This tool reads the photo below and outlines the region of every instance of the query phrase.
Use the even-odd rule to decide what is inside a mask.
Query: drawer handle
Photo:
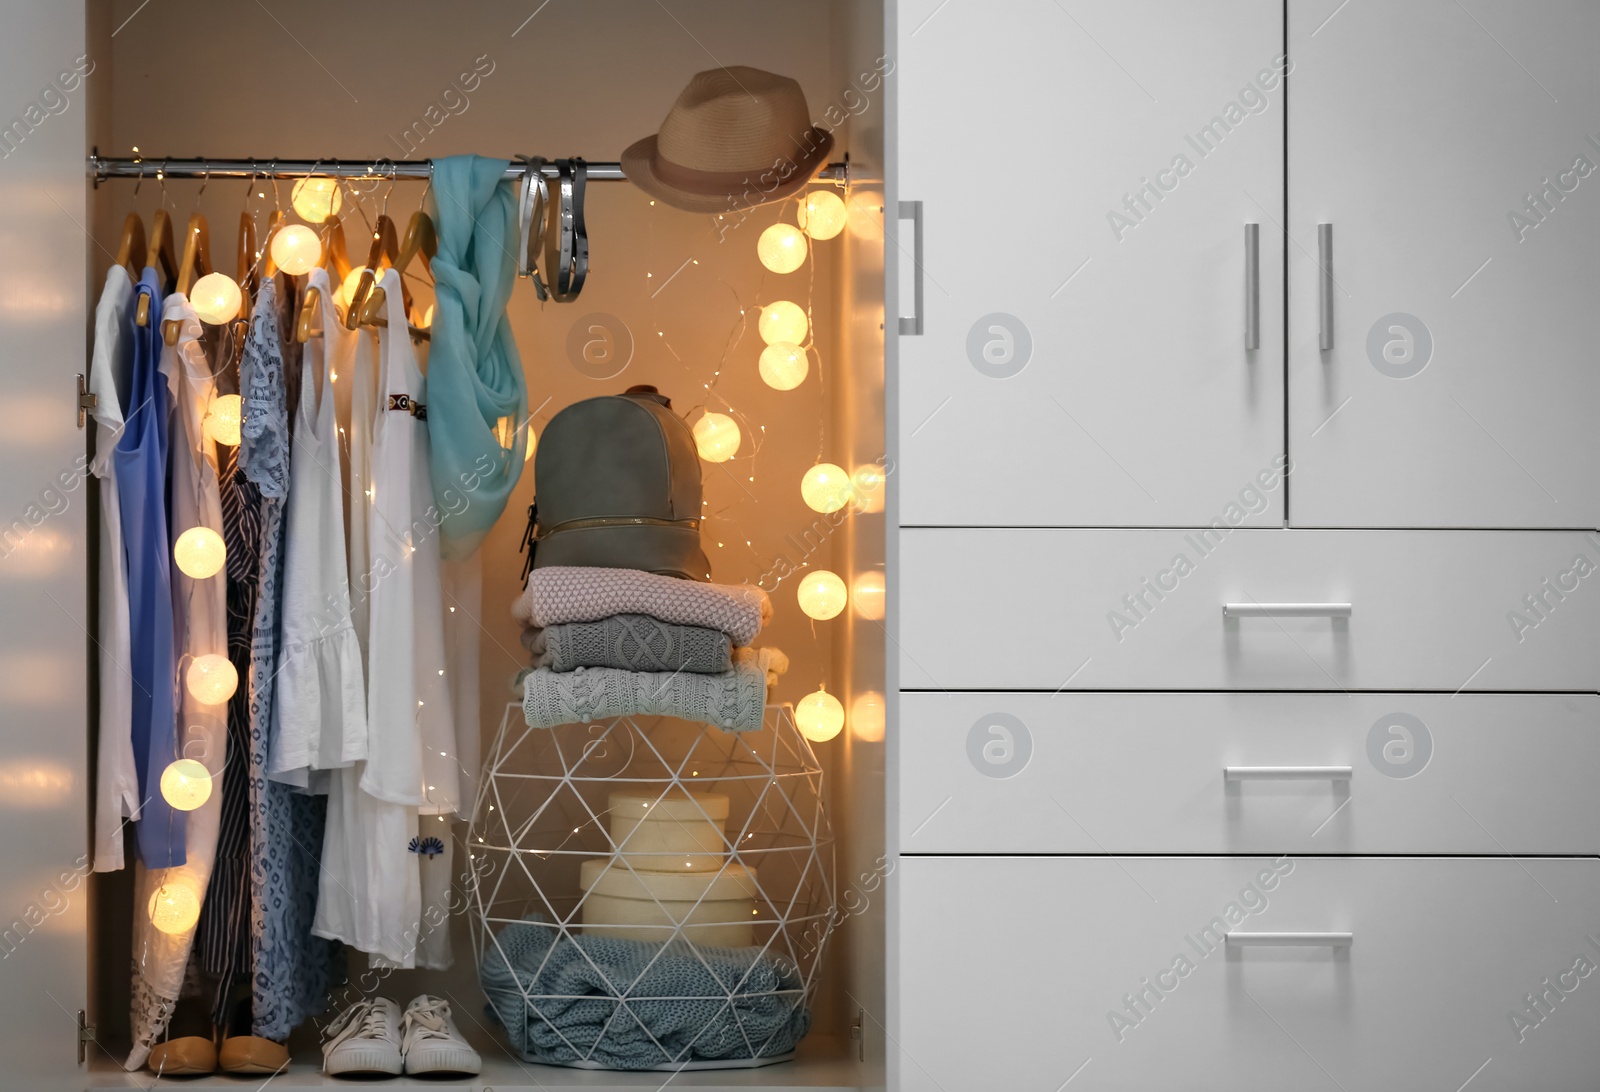
[[[912,254],[913,274],[913,315],[898,317],[898,332],[902,335],[915,336],[924,334],[924,288],[923,279],[924,247],[923,202],[902,200],[898,206],[898,220],[910,219],[913,223],[913,249]]]
[[[1353,944],[1353,932],[1230,932],[1226,934],[1226,944],[1248,947],[1322,947],[1347,948]]]
[[[1255,780],[1351,780],[1353,773],[1352,766],[1223,766],[1224,779],[1229,782]]]
[[[1320,222],[1317,227],[1319,278],[1319,351],[1330,351],[1334,345],[1333,322],[1334,294],[1334,283],[1332,275],[1333,249],[1333,224]]]
[[[1223,605],[1223,617],[1312,617],[1347,618],[1352,615],[1353,608],[1351,603],[1227,603]]]
[[[1259,310],[1260,294],[1259,267],[1259,223],[1246,223],[1245,228],[1245,266],[1246,276],[1245,299],[1245,350],[1257,350],[1260,346],[1260,314]]]

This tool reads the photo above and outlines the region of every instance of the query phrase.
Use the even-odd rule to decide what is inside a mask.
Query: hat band
[[[819,153],[825,152],[827,143],[819,141],[808,155],[788,158],[764,167],[731,171],[706,171],[683,166],[665,158],[657,148],[651,154],[651,167],[656,177],[665,184],[679,190],[717,195],[754,187],[764,180],[766,189],[789,182],[796,172],[808,172],[815,164]],[[793,170],[777,180],[767,177],[770,172],[780,169],[784,162],[792,164]],[[806,136],[813,136],[818,130],[809,130]]]

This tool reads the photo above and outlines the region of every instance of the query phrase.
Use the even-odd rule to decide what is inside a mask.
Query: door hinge
[[[88,1045],[96,1041],[97,1027],[87,1022],[85,1010],[78,1010],[76,1015],[77,1023],[77,1062],[81,1065],[86,1062]]]
[[[864,1020],[865,1016],[864,1010],[858,1009],[856,1016],[850,1026],[850,1037],[856,1044],[858,1057],[858,1061],[865,1062]]]
[[[97,408],[98,402],[97,395],[89,391],[86,377],[79,372],[76,376],[77,400],[77,427],[81,429],[86,426],[87,413]]]

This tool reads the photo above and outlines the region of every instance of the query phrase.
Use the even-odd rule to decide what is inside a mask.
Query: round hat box
[[[679,873],[630,870],[608,858],[585,860],[580,867],[580,884],[585,892],[581,916],[585,932],[620,938],[661,942],[671,940],[681,925],[683,937],[700,945],[722,947],[749,947],[752,943],[758,891],[755,870],[733,862],[720,874],[691,871]]]
[[[729,798],[724,794],[673,789],[665,793],[647,790],[613,792],[608,797],[610,837],[617,848],[616,857],[638,870],[662,872],[711,872],[720,869],[727,857],[727,846],[724,830],[729,811]]]

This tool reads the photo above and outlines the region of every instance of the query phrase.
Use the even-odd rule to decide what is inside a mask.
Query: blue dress
[[[331,988],[343,978],[342,949],[337,944],[310,934],[317,898],[327,798],[306,794],[266,776],[279,648],[284,513],[288,494],[290,433],[285,360],[279,334],[277,284],[266,280],[256,302],[240,370],[243,422],[238,468],[260,492],[260,554],[249,668],[249,785],[251,844],[251,929],[254,951],[252,1000],[254,1035],[282,1042],[298,1024],[325,1009]]]
[[[156,271],[146,267],[129,303],[128,323],[133,351],[125,426],[113,454],[127,566],[131,644],[129,669],[133,679],[132,736],[141,807],[135,829],[140,857],[149,870],[181,866],[186,860],[184,818],[163,799],[158,785],[164,769],[177,758],[176,659],[166,484],[171,402],[166,380],[160,373],[162,291]],[[149,326],[139,327],[134,319],[141,299],[149,299]]]

